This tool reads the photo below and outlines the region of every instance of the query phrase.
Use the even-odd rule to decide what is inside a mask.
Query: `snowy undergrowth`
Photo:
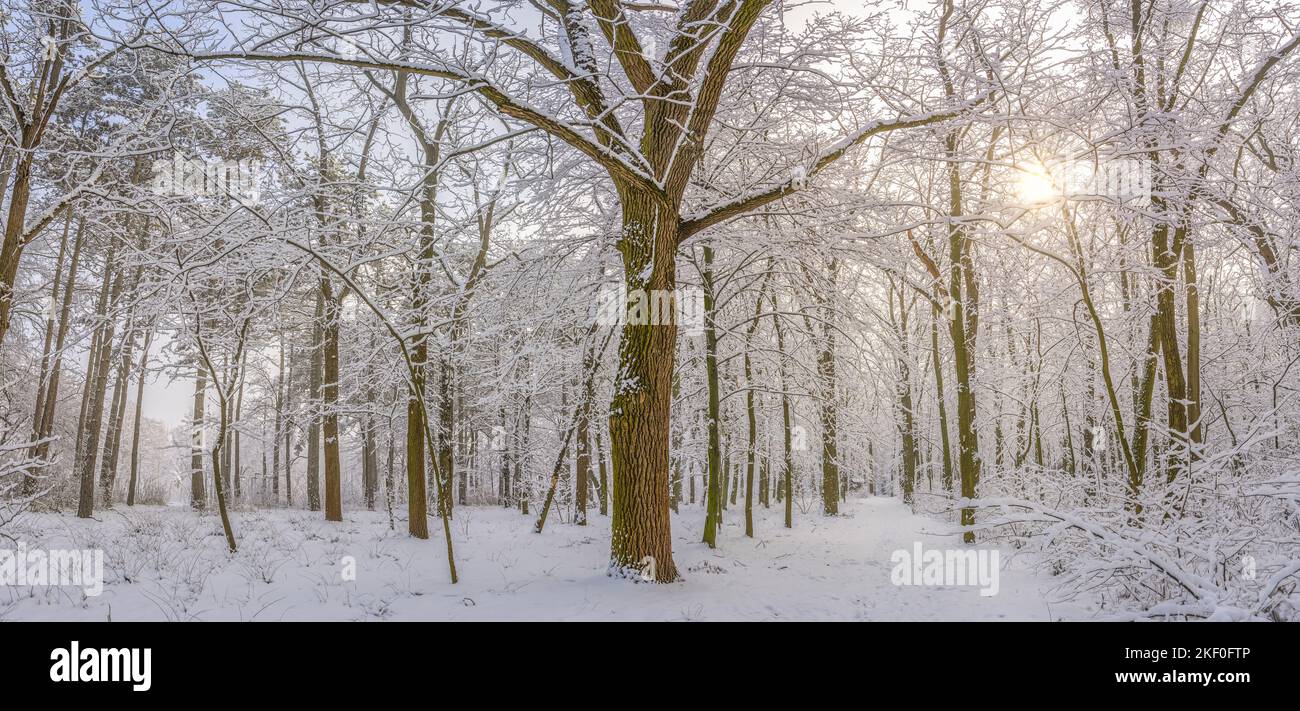
[[[605,576],[610,520],[594,513],[587,528],[554,521],[541,536],[531,532],[533,518],[495,507],[459,507],[453,525],[461,583],[449,585],[442,541],[410,539],[401,523],[391,532],[384,512],[347,512],[343,523],[326,523],[318,512],[279,510],[234,513],[239,552],[227,552],[218,518],[180,508],[140,507],[102,512],[96,520],[80,520],[65,514],[29,514],[24,534],[28,546],[102,548],[106,553],[104,594],[89,598],[78,587],[0,588],[0,619],[17,620],[828,620],[1051,619],[1089,616],[1087,609],[1049,605],[1042,595],[1050,581],[1030,569],[1033,562],[1005,547],[999,594],[982,598],[975,587],[910,587],[891,584],[892,552],[921,542],[928,548],[957,547],[955,538],[934,533],[942,524],[913,514],[895,498],[851,500],[840,517],[801,516],[792,531],[782,528],[779,508],[757,511],[755,539],[743,537],[743,513],[735,507],[727,512],[718,550],[699,543],[704,512],[698,506],[685,506],[673,517],[674,555],[685,580],[671,585],[639,585]],[[355,562],[355,580],[344,579],[349,559]]]
[[[1054,581],[1048,596],[1053,602],[1075,604],[1085,600],[1096,610],[1096,620],[1221,620],[1300,621],[1300,476],[1288,469],[1291,462],[1244,456],[1239,450],[1205,459],[1170,482],[1161,479],[1144,485],[1141,498],[1133,499],[1124,480],[1077,477],[1030,468],[992,472],[980,482],[980,497],[969,503],[975,507],[980,540],[1006,544],[1033,553],[1041,572]],[[961,501],[931,499],[927,507],[933,512],[946,511],[954,523]]]

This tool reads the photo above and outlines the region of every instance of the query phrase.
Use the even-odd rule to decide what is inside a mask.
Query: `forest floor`
[[[431,519],[432,540],[410,539],[401,520],[390,530],[387,512],[345,511],[343,523],[326,523],[320,513],[294,510],[235,511],[232,516],[240,551],[228,555],[218,517],[178,507],[119,507],[83,521],[70,514],[28,514],[15,536],[30,549],[104,549],[103,594],[88,597],[81,588],[0,586],[0,620],[994,620],[1044,620],[1081,615],[1045,602],[1049,580],[1031,569],[1029,557],[1002,550],[998,594],[984,598],[977,587],[895,586],[891,581],[893,551],[959,546],[940,521],[913,514],[896,498],[850,499],[840,517],[796,512],[795,529],[784,529],[779,508],[756,510],[756,538],[743,537],[743,513],[737,506],[727,511],[717,550],[699,543],[704,515],[698,503],[673,516],[674,558],[685,580],[671,585],[639,584],[606,576],[610,520],[593,512],[585,529],[553,515],[543,535],[532,533],[534,517],[493,506],[457,507],[452,526],[460,584],[450,585],[440,524]],[[355,580],[345,580],[349,559],[355,562]]]

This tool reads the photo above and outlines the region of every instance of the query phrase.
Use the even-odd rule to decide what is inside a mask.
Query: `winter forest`
[[[0,620],[698,619],[703,620],[1300,620],[1300,4],[1245,0],[0,0]],[[938,559],[991,563],[977,584],[928,565]],[[79,581],[56,580],[58,551],[88,551]]]

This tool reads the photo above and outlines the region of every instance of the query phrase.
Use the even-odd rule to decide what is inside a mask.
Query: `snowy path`
[[[728,510],[718,550],[699,544],[703,513],[697,504],[674,517],[675,559],[687,580],[668,586],[634,584],[604,576],[608,547],[608,519],[595,514],[586,530],[553,518],[543,536],[531,533],[532,518],[494,507],[458,507],[453,525],[461,584],[448,585],[442,540],[418,541],[388,529],[386,514],[347,512],[343,524],[327,524],[314,513],[276,510],[233,515],[241,551],[231,559],[225,552],[216,517],[197,517],[180,507],[104,513],[100,522],[81,521],[68,515],[31,516],[27,546],[105,548],[106,587],[99,597],[86,597],[76,588],[0,588],[0,619],[146,620],[163,619],[240,620],[1040,620],[1051,619],[1041,591],[1048,584],[1003,551],[999,594],[983,598],[976,587],[895,586],[890,582],[891,553],[920,541],[927,548],[955,547],[955,538],[924,533],[940,529],[938,522],[913,515],[896,499],[875,498],[850,501],[838,519],[796,512],[796,529],[783,529],[779,509],[758,510],[755,540],[744,539],[741,510]],[[356,581],[341,580],[345,557],[356,559]]]

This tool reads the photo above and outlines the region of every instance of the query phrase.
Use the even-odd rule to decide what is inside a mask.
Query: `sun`
[[[1040,166],[1024,166],[1019,169],[1019,175],[1016,186],[1016,193],[1021,202],[1027,205],[1040,205],[1051,202],[1060,197],[1060,192],[1045,169]]]

